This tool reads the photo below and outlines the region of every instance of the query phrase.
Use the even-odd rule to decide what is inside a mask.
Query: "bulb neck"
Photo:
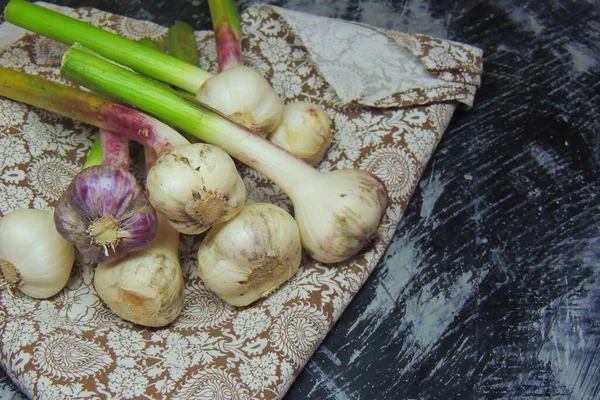
[[[214,123],[213,131],[218,133],[210,137],[212,143],[224,149],[233,157],[262,174],[275,183],[294,201],[294,193],[298,192],[299,188],[314,184],[321,174],[307,163],[285,150],[239,125],[221,120],[216,120],[209,121]]]

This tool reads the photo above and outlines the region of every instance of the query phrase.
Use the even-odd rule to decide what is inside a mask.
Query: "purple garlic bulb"
[[[157,228],[157,217],[156,212],[149,202],[143,189],[131,173],[115,166],[106,164],[88,167],[77,174],[59,200],[54,212],[54,219],[57,230],[63,237],[73,243],[79,251],[87,260],[99,263],[108,263],[119,259],[131,252],[142,249],[154,238]]]

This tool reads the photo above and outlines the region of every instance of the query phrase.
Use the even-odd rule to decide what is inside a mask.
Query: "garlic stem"
[[[45,36],[71,46],[77,42],[99,54],[122,65],[129,67],[138,72],[178,87],[192,93],[196,93],[205,80],[211,77],[210,73],[176,58],[86,23],[23,0],[11,0],[5,8],[5,20],[23,28]]]
[[[98,165],[102,164],[103,155],[102,152],[101,135],[96,135],[96,137],[83,166],[84,169],[94,165]]]
[[[215,99],[214,86],[223,82],[222,77],[210,84],[210,88],[200,93],[201,86],[213,76],[200,68],[154,49],[53,11],[21,0],[11,0],[5,10],[5,19],[13,24],[69,45],[78,43],[100,55],[156,80],[164,82],[196,95],[195,101],[204,102],[222,112],[228,112],[222,106],[226,104],[231,107],[231,98],[226,98],[231,93],[237,94],[233,98],[246,99],[227,115],[240,123],[248,123],[248,127],[265,136],[273,130],[279,122],[282,112],[279,98],[269,85],[264,85],[265,78],[258,73],[251,75],[257,78],[249,82],[246,89],[222,87],[217,90],[224,93],[221,99]],[[248,95],[252,98],[252,102],[247,99]],[[250,74],[243,74],[245,79]],[[212,98],[219,101],[210,102]],[[251,108],[247,109],[249,103]]]
[[[225,71],[231,68],[243,65],[243,56],[241,46],[241,28],[239,22],[239,14],[234,0],[208,0],[209,9],[213,26],[216,44],[218,62],[220,71]]]
[[[381,180],[368,172],[356,170],[342,170],[329,173],[320,173],[304,162],[289,153],[214,112],[190,105],[171,93],[152,84],[143,77],[72,47],[64,56],[61,71],[68,78],[91,89],[111,94],[125,102],[140,108],[207,142],[220,147],[236,158],[265,175],[281,187],[288,195],[294,204],[295,216],[300,228],[303,245],[315,259],[324,262],[339,262],[359,252],[374,236],[387,206],[387,191]]]
[[[1,278],[0,290],[16,288],[28,296],[38,299],[48,298],[55,295],[64,288],[69,278],[73,265],[75,254],[74,246],[59,235],[54,226],[52,210],[19,209],[9,212],[0,221],[0,266]]]
[[[180,21],[176,21],[168,30],[167,34],[168,54],[178,59],[195,66],[198,67],[199,63],[199,57],[197,45],[193,28],[189,25]]]
[[[137,40],[137,44],[138,43],[144,46],[164,53],[166,50],[166,44],[164,40],[156,40],[149,37],[144,37],[142,38]]]
[[[129,165],[129,150],[128,139],[124,137],[103,129],[100,130],[100,135],[102,154],[102,164],[108,165],[112,165],[128,171]]]
[[[38,76],[0,67],[0,95],[5,97],[41,108],[116,133],[138,142],[145,146],[151,146],[155,151],[160,152],[174,145],[190,143],[176,131],[167,125],[150,116],[132,108],[115,103],[100,95],[51,81]]]

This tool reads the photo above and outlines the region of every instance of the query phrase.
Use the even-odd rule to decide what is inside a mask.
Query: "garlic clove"
[[[284,210],[272,204],[262,203],[249,204],[235,217],[224,223],[216,225],[208,232],[198,251],[198,272],[205,285],[225,301],[235,306],[246,306],[259,299],[268,295],[293,276],[299,268],[301,260],[301,246],[299,229],[294,219]]]
[[[197,144],[178,146],[170,149],[160,156],[148,173],[147,184],[150,202],[155,209],[168,217],[170,225],[180,232],[186,234],[200,234],[215,224],[233,218],[243,207],[246,200],[246,192],[244,184],[231,157],[218,147],[202,143]]]
[[[208,105],[224,114],[236,122],[246,127],[260,136],[265,137],[279,125],[283,114],[283,104],[278,95],[264,77],[257,71],[251,68],[243,66],[238,66],[222,72],[208,79],[201,87],[196,95],[196,100]]]
[[[179,234],[167,222],[166,218],[159,214],[159,227],[155,238],[145,249],[130,254],[125,258],[112,263],[101,264],[95,269],[94,286],[99,296],[115,314],[124,319],[145,326],[158,327],[167,325],[175,320],[183,308],[184,296],[184,280],[178,257]]]
[[[70,276],[75,256],[75,249],[73,244],[63,238],[55,229],[52,210],[19,209],[6,214],[0,222],[0,269],[6,285],[9,289],[15,287],[28,296],[38,299],[45,299],[53,296],[64,288]]]
[[[304,160],[314,166],[318,165],[323,159],[332,142],[331,122],[325,110],[321,106],[306,102],[299,102],[290,104],[284,106],[283,116],[280,124],[268,138],[271,142]]]
[[[344,169],[322,174],[320,179],[312,186],[301,192],[293,199],[295,216],[300,228],[303,246],[314,259],[326,263],[335,263],[346,259],[357,253],[373,239],[384,215],[388,203],[387,190],[379,178],[365,171],[350,169]],[[312,201],[315,196],[321,199],[320,207],[316,207]]]

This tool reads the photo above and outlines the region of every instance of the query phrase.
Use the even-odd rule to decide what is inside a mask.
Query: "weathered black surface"
[[[270,3],[312,13],[360,21],[374,25],[441,36],[482,47],[485,59],[483,82],[472,111],[457,113],[422,179],[386,256],[287,394],[288,399],[394,399],[423,398],[600,399],[600,73],[600,2],[593,0],[511,0],[481,1],[403,0],[333,1],[285,0]],[[120,2],[104,0],[56,0],[64,6],[90,6],[137,18],[145,18],[167,25],[179,18],[199,29],[210,29],[205,1]]]

